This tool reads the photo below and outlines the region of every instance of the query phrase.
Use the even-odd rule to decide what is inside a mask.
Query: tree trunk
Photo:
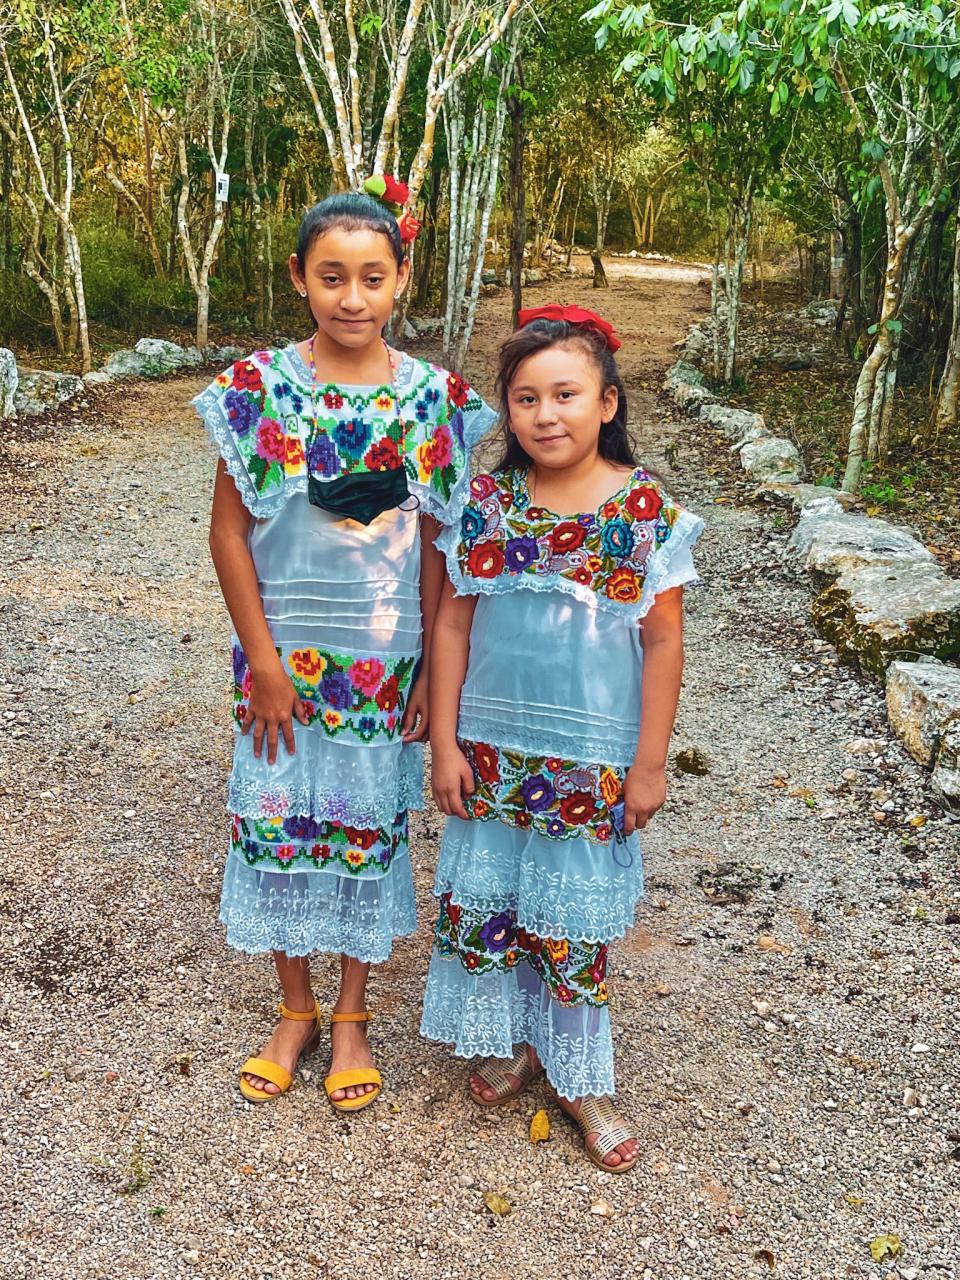
[[[631,187],[626,187],[626,193],[627,201],[632,221],[635,247],[638,252],[643,248],[646,223],[646,209],[642,216],[636,193]]]
[[[526,237],[526,193],[524,167],[524,157],[526,144],[524,110],[522,95],[524,84],[522,63],[518,58],[515,79],[517,92],[511,93],[509,101],[509,111],[511,122],[511,147],[509,161],[509,205],[511,213],[509,252],[509,264],[512,302],[511,315],[511,326],[516,329],[519,312],[523,306],[522,289],[523,256]]]
[[[728,261],[728,278],[727,287],[728,299],[727,344],[724,377],[726,385],[732,384],[736,373],[736,361],[739,330],[739,318],[743,271],[748,247],[752,213],[752,196],[753,174],[748,174],[745,190],[738,197],[734,205],[734,221],[731,228],[734,251],[732,269]]]
[[[960,207],[958,207],[955,221],[952,275],[952,316],[945,362],[939,384],[934,419],[935,432],[939,433],[953,430],[958,424],[958,404],[960,400]]]
[[[594,273],[592,285],[593,288],[608,288],[608,281],[603,264],[600,252],[595,249],[591,251],[590,255]]]
[[[576,244],[577,226],[582,197],[582,181],[578,181],[577,188],[577,194],[572,217],[571,226],[571,233],[569,241],[566,263],[566,267],[569,268],[571,264],[572,254]]]

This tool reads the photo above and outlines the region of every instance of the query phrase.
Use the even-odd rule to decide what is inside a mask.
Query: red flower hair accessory
[[[621,348],[622,344],[612,325],[594,312],[574,305],[564,305],[553,303],[541,307],[520,310],[518,317],[518,327],[522,328],[533,321],[539,319],[562,321],[589,329],[598,333],[603,337],[609,350],[614,353]]]
[[[404,206],[409,198],[409,187],[391,175],[379,174],[367,178],[363,185],[363,191],[385,205],[398,221],[401,243],[407,246],[414,241],[421,227],[420,222],[408,211],[404,211]]]

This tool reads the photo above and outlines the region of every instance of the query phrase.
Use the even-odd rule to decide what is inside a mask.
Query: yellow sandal
[[[331,1105],[337,1110],[343,1112],[354,1112],[369,1106],[380,1095],[382,1084],[382,1076],[376,1068],[356,1068],[328,1074],[324,1081],[324,1087]],[[375,1016],[369,1011],[358,1012],[331,1013],[330,1018],[331,1024],[339,1022],[369,1022]],[[333,1099],[331,1094],[336,1091],[367,1084],[372,1084],[376,1086],[373,1090],[353,1098]]]
[[[279,1064],[260,1057],[251,1057],[241,1066],[239,1088],[243,1096],[252,1103],[262,1103],[277,1099],[290,1090],[294,1078],[292,1074]],[[312,1011],[297,1011],[288,1009],[282,1001],[279,1005],[280,1017],[294,1021],[315,1021],[315,1027],[302,1048],[300,1058],[317,1048],[321,1031],[322,1015],[319,1006],[316,1002]],[[245,1079],[245,1075],[254,1075],[278,1086],[279,1093],[274,1094],[254,1087]]]

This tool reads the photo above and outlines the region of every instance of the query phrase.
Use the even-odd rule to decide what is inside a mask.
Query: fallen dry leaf
[[[772,935],[759,935],[757,945],[761,951],[783,954],[790,954],[792,949],[788,946],[778,941],[776,937]]]
[[[844,1200],[850,1205],[854,1207],[861,1207],[865,1202],[863,1198],[852,1193],[845,1193]]]
[[[512,1204],[503,1196],[499,1193],[491,1191],[486,1191],[483,1196],[484,1201],[488,1209],[496,1216],[506,1216],[512,1211]]]
[[[899,1236],[891,1233],[875,1237],[870,1243],[869,1248],[872,1259],[876,1262],[880,1262],[887,1258],[895,1258],[901,1253],[902,1244]]]
[[[534,1114],[531,1120],[529,1132],[530,1141],[534,1144],[547,1141],[550,1136],[550,1123],[549,1118],[545,1110],[541,1109]]]
[[[768,1248],[763,1248],[754,1252],[754,1260],[765,1262],[771,1271],[776,1268],[776,1260],[773,1251]]]
[[[614,1216],[614,1209],[606,1199],[601,1198],[590,1206],[590,1213],[599,1216],[609,1219]]]

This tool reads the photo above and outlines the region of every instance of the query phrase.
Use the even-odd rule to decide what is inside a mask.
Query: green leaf
[[[892,333],[898,333],[902,330],[903,324],[902,320],[891,319],[887,319],[885,326],[888,331]]]
[[[872,1259],[878,1263],[888,1258],[895,1258],[902,1252],[902,1244],[899,1236],[891,1233],[877,1236],[870,1243],[869,1248]]]

